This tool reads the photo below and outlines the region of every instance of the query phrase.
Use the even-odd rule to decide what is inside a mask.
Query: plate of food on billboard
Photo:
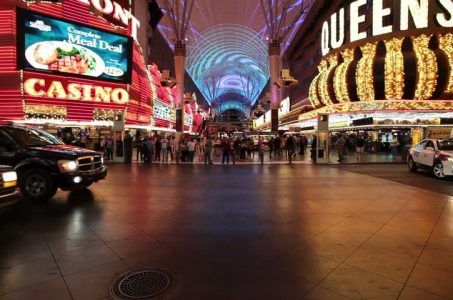
[[[20,64],[23,69],[55,73],[62,75],[66,74],[122,82],[130,82],[131,68],[131,38],[119,34],[107,32],[83,25],[51,17],[25,10],[19,10],[19,56],[22,57]]]

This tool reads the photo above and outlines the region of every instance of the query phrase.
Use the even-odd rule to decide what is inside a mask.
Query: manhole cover
[[[165,292],[171,287],[172,283],[170,275],[161,269],[153,268],[147,268],[136,271],[126,273],[118,277],[113,283],[111,287],[111,293],[114,298],[119,300],[138,299],[152,299],[163,294]]]

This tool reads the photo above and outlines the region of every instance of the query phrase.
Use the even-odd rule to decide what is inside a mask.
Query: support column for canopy
[[[176,95],[175,99],[176,113],[176,130],[178,137],[178,141],[184,130],[184,103],[185,105],[184,96],[184,89],[185,73],[186,53],[186,49],[185,44],[182,43],[175,45],[174,52],[175,73],[176,79]]]
[[[279,110],[281,99],[282,91],[276,84],[280,77],[281,70],[282,66],[282,60],[280,50],[280,43],[277,39],[269,44],[269,60],[271,83],[271,131],[275,132],[278,131],[279,123]]]
[[[184,91],[186,53],[186,33],[188,29],[192,11],[194,6],[195,0],[163,0],[165,5],[166,13],[169,19],[175,38],[174,52],[175,74],[177,84],[176,87],[176,97],[175,101],[176,109],[176,139],[179,141],[184,132]]]
[[[282,68],[281,43],[285,41],[290,31],[303,16],[307,13],[310,6],[314,0],[304,0],[300,1],[292,0],[260,0],[260,4],[264,19],[269,40],[271,41],[269,47],[269,62],[271,82],[271,131],[278,131],[279,119],[278,113],[282,96],[282,91],[276,84],[280,78]],[[287,21],[288,12],[293,9],[297,9],[296,13],[292,15],[291,20]]]

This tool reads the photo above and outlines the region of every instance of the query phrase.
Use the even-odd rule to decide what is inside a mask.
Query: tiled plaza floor
[[[453,299],[453,203],[450,196],[425,189],[423,185],[416,187],[384,179],[346,171],[336,168],[308,165],[223,166],[130,165],[114,164],[106,181],[93,185],[91,189],[75,193],[59,192],[55,198],[47,203],[33,203],[23,202],[0,215],[0,300],[33,299],[109,299],[109,285],[118,274],[140,267],[158,267],[169,271],[176,280],[174,287],[161,299],[196,300],[248,299]],[[425,177],[427,186],[433,178]]]

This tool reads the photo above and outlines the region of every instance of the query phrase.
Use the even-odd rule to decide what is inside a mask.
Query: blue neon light
[[[211,103],[217,102],[224,94],[236,94],[236,99],[228,99],[230,105],[237,109],[244,111],[246,107],[255,103],[269,79],[268,48],[266,43],[258,33],[247,27],[236,24],[222,24],[211,28],[201,33],[195,46],[188,49],[187,71],[190,75],[207,100]]]

